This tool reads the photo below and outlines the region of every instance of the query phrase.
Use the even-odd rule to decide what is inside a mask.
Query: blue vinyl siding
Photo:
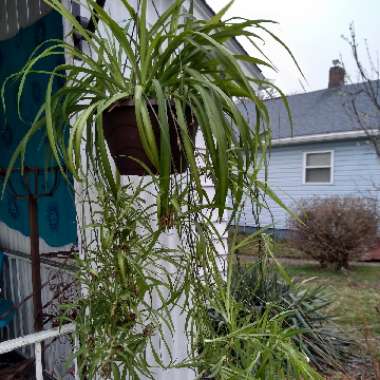
[[[293,208],[300,200],[317,196],[322,197],[351,195],[376,198],[380,201],[380,159],[376,154],[371,144],[364,140],[307,144],[282,147],[273,147],[269,161],[269,185],[289,208]],[[330,151],[334,151],[333,168],[333,184],[303,184],[303,161],[305,152],[322,151]],[[275,229],[287,229],[288,214],[271,200],[268,201],[271,213],[263,212],[260,219],[261,226],[272,224]],[[240,226],[255,226],[254,222],[248,201],[240,221]]]

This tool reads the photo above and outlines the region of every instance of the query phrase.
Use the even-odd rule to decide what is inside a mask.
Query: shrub
[[[376,204],[372,199],[353,197],[332,197],[330,198],[315,198],[301,202],[296,211],[298,219],[294,218],[289,221],[289,228],[294,231],[291,238],[291,242],[295,247],[316,260],[324,267],[328,265],[335,265],[336,269],[348,268],[349,262],[361,256],[367,249],[373,245],[377,237],[378,219]]]

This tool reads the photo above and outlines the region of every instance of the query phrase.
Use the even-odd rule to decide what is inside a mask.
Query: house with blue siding
[[[328,88],[321,90],[289,96],[288,101],[292,117],[292,123],[281,98],[267,100],[270,118],[270,127],[272,135],[272,147],[268,157],[268,170],[269,186],[281,199],[289,209],[294,209],[300,201],[314,197],[349,196],[369,197],[380,201],[380,158],[376,152],[373,141],[378,136],[380,121],[380,112],[361,89],[364,84],[356,84],[344,85],[344,69],[338,66],[330,68],[330,78]],[[268,210],[261,212],[259,225],[272,227],[280,236],[285,234],[288,228],[289,213],[268,198]],[[239,222],[242,231],[249,232],[257,227],[249,201],[247,202]],[[368,123],[377,129],[365,130],[354,116],[352,110],[352,94],[354,94],[357,108]],[[255,122],[255,110],[251,104],[241,104],[250,123]]]

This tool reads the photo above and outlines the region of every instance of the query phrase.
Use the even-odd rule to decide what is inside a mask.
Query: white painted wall
[[[172,312],[173,321],[175,321],[176,329],[174,336],[168,335],[168,341],[174,358],[178,361],[184,360],[187,356],[188,343],[186,339],[185,328],[185,315],[181,314],[179,308],[175,308]],[[155,379],[160,380],[191,380],[195,378],[194,371],[186,369],[175,369],[167,370],[157,369],[155,373]],[[123,23],[129,15],[125,14],[124,7],[120,4],[120,0],[107,1],[105,9],[117,20]],[[176,248],[180,242],[178,237],[175,231],[171,231],[162,237],[162,243],[171,248]],[[210,10],[205,6],[203,1],[195,1],[195,16],[201,18],[206,18],[210,17]],[[225,234],[225,238],[223,243],[219,245],[220,265],[220,269],[224,270],[226,265],[227,243],[227,235]],[[78,214],[83,218],[89,219],[89,212],[88,207],[80,207],[82,201],[80,196],[77,197]],[[172,2],[172,0],[155,0],[155,4],[159,12],[163,12]],[[226,220],[218,221],[215,215],[213,216],[217,228],[222,234],[225,230],[226,226]],[[150,23],[157,17],[156,11],[150,2],[149,11]],[[203,184],[206,189],[207,193],[211,195],[214,191],[212,183],[205,180]],[[196,147],[203,150],[205,147],[202,136],[198,135],[196,139]],[[250,68],[244,64],[244,71],[252,70],[254,75],[260,75],[256,68]],[[163,360],[169,363],[169,357],[166,352],[162,351]],[[77,185],[78,194],[83,190],[78,183]],[[158,339],[155,343],[158,347],[161,344]],[[86,236],[87,240],[90,241],[92,237]],[[124,182],[131,180],[125,177]],[[241,52],[237,46],[237,51]]]

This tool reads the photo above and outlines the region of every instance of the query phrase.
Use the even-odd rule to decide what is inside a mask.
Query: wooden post
[[[40,332],[43,328],[42,302],[41,293],[41,280],[40,265],[39,242],[38,214],[37,198],[33,195],[29,195],[28,199],[29,213],[30,238],[31,250],[32,276],[33,303],[34,309],[34,326],[35,332]]]
[[[29,215],[30,237],[31,256],[32,274],[33,307],[34,325],[34,332],[39,332],[43,330],[43,313],[41,291],[42,293],[40,262],[39,239],[38,216],[38,198],[32,194],[28,196]],[[38,380],[42,379],[42,375],[44,366],[44,344],[43,342],[36,345],[36,355],[39,351],[39,355],[35,357],[36,375]]]

